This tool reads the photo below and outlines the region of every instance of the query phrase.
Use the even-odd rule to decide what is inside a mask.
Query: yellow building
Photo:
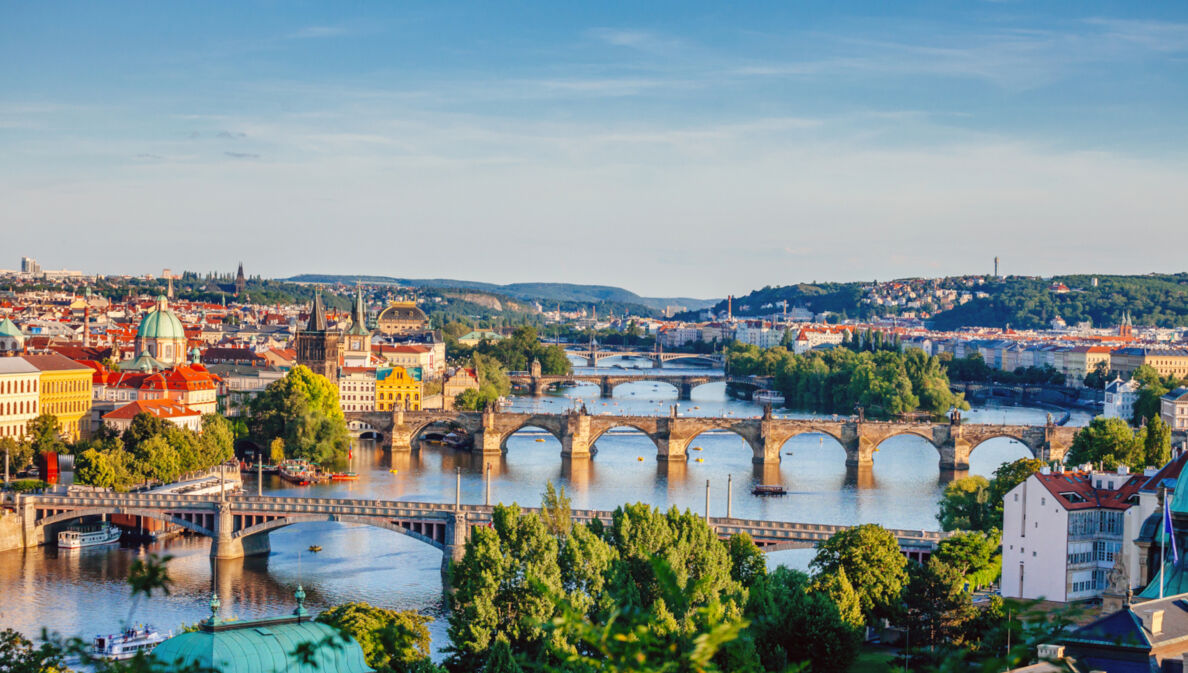
[[[423,385],[420,379],[402,367],[376,369],[375,396],[375,411],[391,411],[397,408],[402,408],[410,411],[421,410]]]
[[[63,434],[70,442],[89,435],[89,419],[92,400],[92,377],[94,370],[59,354],[27,355],[22,358],[40,371],[39,392],[39,413],[50,413],[57,417]]]

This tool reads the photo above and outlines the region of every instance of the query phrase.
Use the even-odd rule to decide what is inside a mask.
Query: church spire
[[[327,327],[327,321],[325,313],[325,308],[321,296],[320,289],[315,289],[313,303],[307,328],[310,331],[326,331]]]
[[[366,324],[366,311],[362,294],[361,289],[357,288],[356,298],[352,310],[352,324],[348,333],[352,335],[364,335],[369,333]]]

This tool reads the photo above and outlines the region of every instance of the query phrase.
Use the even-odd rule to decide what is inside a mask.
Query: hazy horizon
[[[1121,3],[854,3],[843,6],[685,2],[624,6],[559,6],[547,3],[393,5],[0,3],[0,207],[9,267],[28,254],[47,268],[78,268],[92,273],[232,272],[242,258],[247,272],[273,278],[312,273],[620,286],[647,297],[722,297],[772,285],[991,273],[996,254],[1005,275],[1134,274],[1182,271],[1188,207],[1188,6]]]

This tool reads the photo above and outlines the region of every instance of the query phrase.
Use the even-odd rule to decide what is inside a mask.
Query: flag
[[[1166,543],[1169,543],[1173,553],[1173,562],[1178,564],[1178,553],[1174,535],[1174,531],[1166,497],[1165,496],[1163,511],[1163,529]]]

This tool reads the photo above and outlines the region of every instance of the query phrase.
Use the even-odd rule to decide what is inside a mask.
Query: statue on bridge
[[[961,425],[962,419],[962,415],[960,410],[955,406],[950,409],[949,415],[950,423],[952,425]]]

